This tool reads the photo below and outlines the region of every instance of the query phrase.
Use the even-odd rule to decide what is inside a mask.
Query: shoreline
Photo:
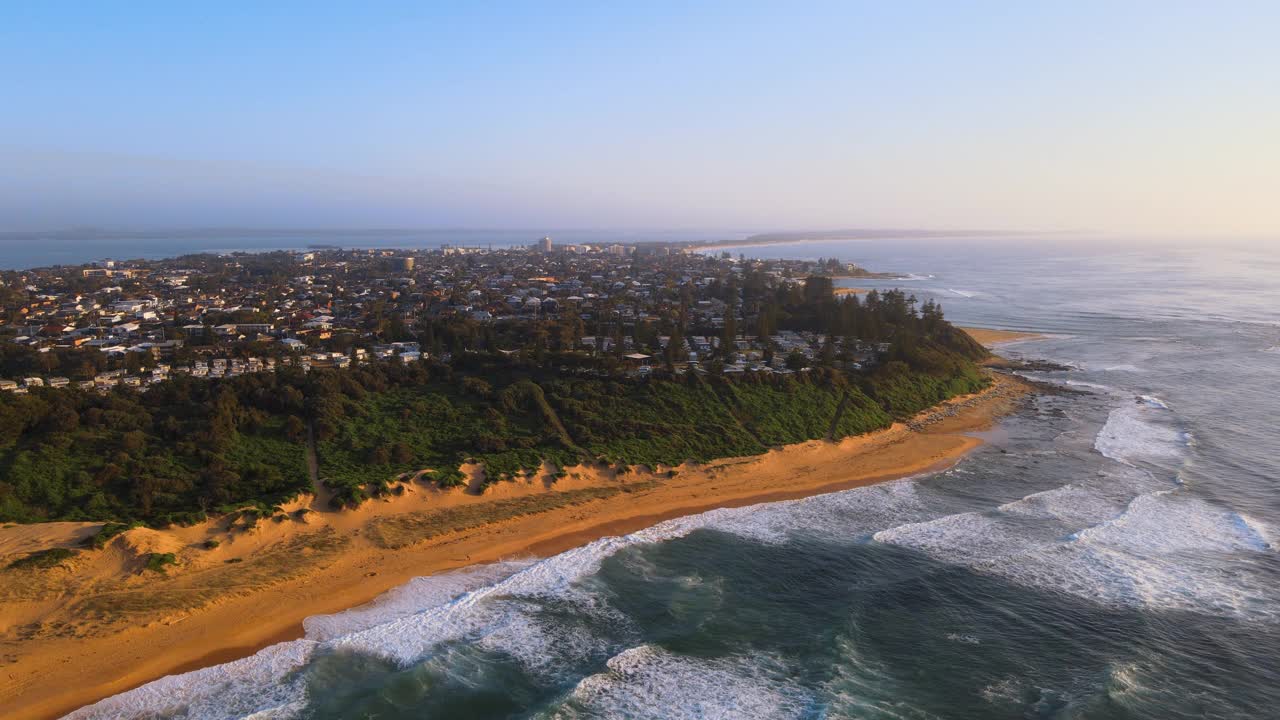
[[[762,455],[678,468],[679,476],[667,479],[661,468],[620,478],[603,471],[580,468],[551,489],[539,482],[512,482],[482,496],[418,489],[392,501],[372,502],[356,510],[323,514],[310,524],[270,524],[209,551],[191,550],[207,527],[133,532],[117,542],[142,551],[179,547],[186,564],[169,579],[135,571],[121,582],[107,574],[131,567],[123,547],[111,546],[73,570],[95,575],[92,583],[59,592],[54,600],[4,603],[0,608],[6,630],[15,627],[11,603],[19,616],[41,609],[70,628],[69,635],[0,643],[1,671],[7,679],[0,700],[12,718],[51,718],[163,677],[247,657],[275,643],[303,637],[303,619],[358,607],[415,577],[516,557],[547,557],[604,537],[631,533],[665,520],[716,509],[802,498],[939,471],[954,464],[984,442],[970,433],[988,428],[1035,389],[1019,379],[996,373],[994,385],[978,394],[953,399],[922,413],[911,423],[835,442],[817,440],[774,449]],[[494,510],[506,502],[526,502],[560,492],[591,497],[542,511],[493,520],[394,547],[380,547],[373,540],[388,518],[406,521],[457,508]],[[242,569],[250,579],[260,574],[258,553],[274,575],[260,586],[224,587]],[[164,599],[183,592],[213,594],[193,607],[167,607]],[[293,548],[301,539],[340,538],[344,544],[327,557],[324,543]],[[142,614],[119,611],[123,597],[148,609]],[[74,621],[83,615],[84,601],[107,619]],[[103,570],[91,564],[124,558],[124,565]],[[106,609],[91,602],[103,595],[111,596]],[[287,565],[299,555],[308,555],[298,569]],[[289,548],[288,559],[273,555],[279,547]],[[49,528],[65,534],[75,528]]]
[[[1043,333],[1034,332],[958,326],[960,330],[971,336],[974,340],[990,349],[1009,343],[1044,339],[1049,336]]]

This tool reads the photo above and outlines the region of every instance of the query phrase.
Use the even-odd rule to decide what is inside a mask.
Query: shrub
[[[334,494],[329,503],[333,509],[356,508],[368,499],[368,496],[362,488],[353,485],[351,486],[344,486],[332,487]]]
[[[145,567],[148,570],[165,574],[167,565],[177,565],[177,557],[172,553],[152,553],[148,555]]]
[[[84,544],[95,549],[101,549],[115,537],[127,531],[145,525],[140,520],[129,524],[114,522],[105,523],[95,534],[84,541]]]
[[[206,513],[202,511],[192,511],[188,512],[177,512],[165,514],[156,525],[163,528],[175,525],[182,527],[189,527],[198,524],[207,520],[208,518]]]

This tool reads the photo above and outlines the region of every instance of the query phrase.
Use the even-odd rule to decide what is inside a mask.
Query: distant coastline
[[[163,260],[191,254],[240,252],[301,251],[320,248],[428,250],[446,245],[508,247],[527,245],[548,234],[559,244],[620,244],[697,252],[721,248],[778,245],[827,240],[917,239],[978,236],[989,237],[1013,233],[977,230],[947,231],[916,229],[862,229],[804,232],[772,232],[733,237],[734,232],[688,231],[629,231],[554,229],[478,229],[448,228],[428,229],[374,228],[345,230],[306,228],[229,228],[122,229],[82,228],[41,231],[0,231],[0,269],[16,270],[79,265],[107,258],[118,260]]]
[[[918,229],[869,228],[823,231],[790,231],[755,234],[741,239],[691,243],[685,249],[697,251],[734,247],[785,245],[821,241],[896,239],[919,239],[965,237],[987,237],[1022,234],[1008,231],[984,230],[940,230]]]

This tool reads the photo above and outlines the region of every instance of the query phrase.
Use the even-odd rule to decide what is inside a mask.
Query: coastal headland
[[[260,523],[251,531],[224,532],[216,521],[164,530],[134,528],[112,539],[101,552],[78,554],[49,569],[22,571],[0,590],[0,626],[9,637],[0,646],[0,704],[9,718],[50,718],[160,677],[245,657],[273,643],[303,637],[303,619],[360,605],[415,577],[507,558],[551,555],[602,537],[633,532],[666,519],[714,509],[806,497],[943,469],[983,442],[973,435],[1012,410],[1035,387],[1014,376],[992,372],[992,385],[978,393],[956,397],[888,429],[835,441],[816,440],[773,448],[761,455],[670,467],[641,467],[623,473],[602,465],[564,467],[560,475],[489,484],[483,494],[424,486],[352,509],[333,511],[325,498],[305,495],[284,509],[304,520]],[[101,524],[61,522],[0,528],[0,559],[4,564],[36,549],[77,546]],[[177,563],[159,570],[147,567],[149,558],[172,552]],[[995,343],[1012,338],[969,330],[977,339]]]

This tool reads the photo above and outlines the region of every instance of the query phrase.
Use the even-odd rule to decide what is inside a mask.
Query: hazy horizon
[[[811,5],[802,13],[747,3],[631,8],[529,4],[490,8],[444,8],[392,3],[373,8],[225,5],[209,10],[157,5],[10,8],[0,29],[0,74],[9,111],[0,118],[0,232],[49,232],[84,226],[133,229],[606,228],[611,231],[776,231],[857,228],[911,228],[1273,240],[1280,235],[1280,144],[1274,141],[1280,108],[1268,69],[1280,66],[1280,50],[1270,37],[1280,9],[1263,3],[1198,8],[1139,2],[1051,7],[994,3],[968,9],[933,3]]]

